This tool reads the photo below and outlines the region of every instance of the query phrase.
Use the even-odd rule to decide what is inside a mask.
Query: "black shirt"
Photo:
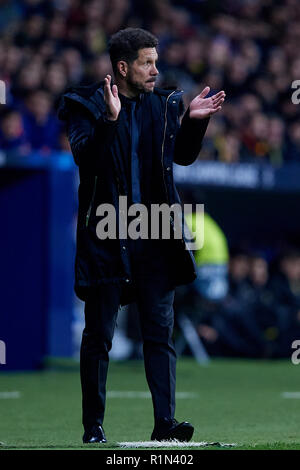
[[[121,125],[124,125],[126,132],[127,142],[121,141],[118,142],[120,154],[122,155],[122,162],[126,177],[129,195],[128,206],[133,203],[137,202],[133,196],[135,190],[136,182],[133,178],[133,173],[132,164],[134,160],[133,153],[137,150],[140,197],[139,201],[146,206],[148,210],[148,229],[149,239],[145,239],[129,240],[130,251],[133,263],[136,269],[148,270],[152,273],[163,274],[168,268],[169,261],[167,245],[169,240],[151,240],[151,225],[150,212],[151,204],[167,202],[162,179],[157,181],[157,175],[162,175],[161,162],[153,153],[153,131],[151,107],[146,94],[142,93],[136,98],[130,99],[119,93],[122,109]],[[132,119],[132,108],[135,107],[135,123]],[[132,148],[132,141],[138,142],[136,148]],[[128,225],[136,217],[128,218]],[[133,138],[132,132],[136,134],[137,138]]]

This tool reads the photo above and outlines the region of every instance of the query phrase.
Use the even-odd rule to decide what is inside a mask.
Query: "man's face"
[[[152,92],[154,88],[156,78],[159,72],[156,67],[156,63],[158,58],[158,55],[155,47],[153,48],[143,48],[138,51],[138,58],[130,64],[128,64],[128,70],[126,78],[127,85],[129,89],[133,91],[140,92]]]

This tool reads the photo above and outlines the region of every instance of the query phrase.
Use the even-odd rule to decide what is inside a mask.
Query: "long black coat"
[[[80,181],[79,190],[79,205],[77,231],[77,246],[75,266],[75,291],[80,299],[85,300],[88,289],[104,283],[118,283],[123,287],[122,306],[134,300],[128,244],[126,239],[99,239],[96,234],[96,226],[99,219],[96,215],[96,208],[103,203],[113,204],[118,215],[119,195],[128,195],[128,189],[122,162],[113,141],[117,136],[122,139],[124,113],[122,109],[117,120],[112,122],[105,119],[105,109],[103,82],[91,86],[72,88],[63,95],[59,110],[59,117],[67,122],[67,132],[74,159],[79,168]],[[197,158],[209,119],[199,120],[190,119],[187,111],[180,126],[179,118],[183,108],[182,99],[182,91],[163,90],[155,88],[153,92],[145,95],[152,117],[153,133],[148,137],[152,139],[153,158],[157,159],[157,173],[155,177],[164,189],[164,201],[171,205],[180,201],[173,179],[173,162],[183,165],[189,165]],[[185,240],[170,240],[173,256],[171,262],[172,281],[174,286],[191,282],[196,278],[195,262],[192,254],[186,247]]]

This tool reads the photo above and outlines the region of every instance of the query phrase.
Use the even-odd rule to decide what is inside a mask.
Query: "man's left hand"
[[[193,99],[190,104],[190,110],[189,114],[190,118],[202,119],[207,118],[219,111],[222,107],[226,95],[224,91],[221,91],[216,94],[206,98],[211,88],[207,86],[202,91],[202,92]]]

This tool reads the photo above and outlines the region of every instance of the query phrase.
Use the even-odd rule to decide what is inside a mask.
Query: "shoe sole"
[[[173,440],[175,439],[181,442],[188,442],[192,438],[194,431],[194,429],[192,425],[187,425],[183,423],[182,425],[178,425],[178,426],[163,437],[159,439],[157,438],[152,439],[155,440],[162,441],[169,440]]]

